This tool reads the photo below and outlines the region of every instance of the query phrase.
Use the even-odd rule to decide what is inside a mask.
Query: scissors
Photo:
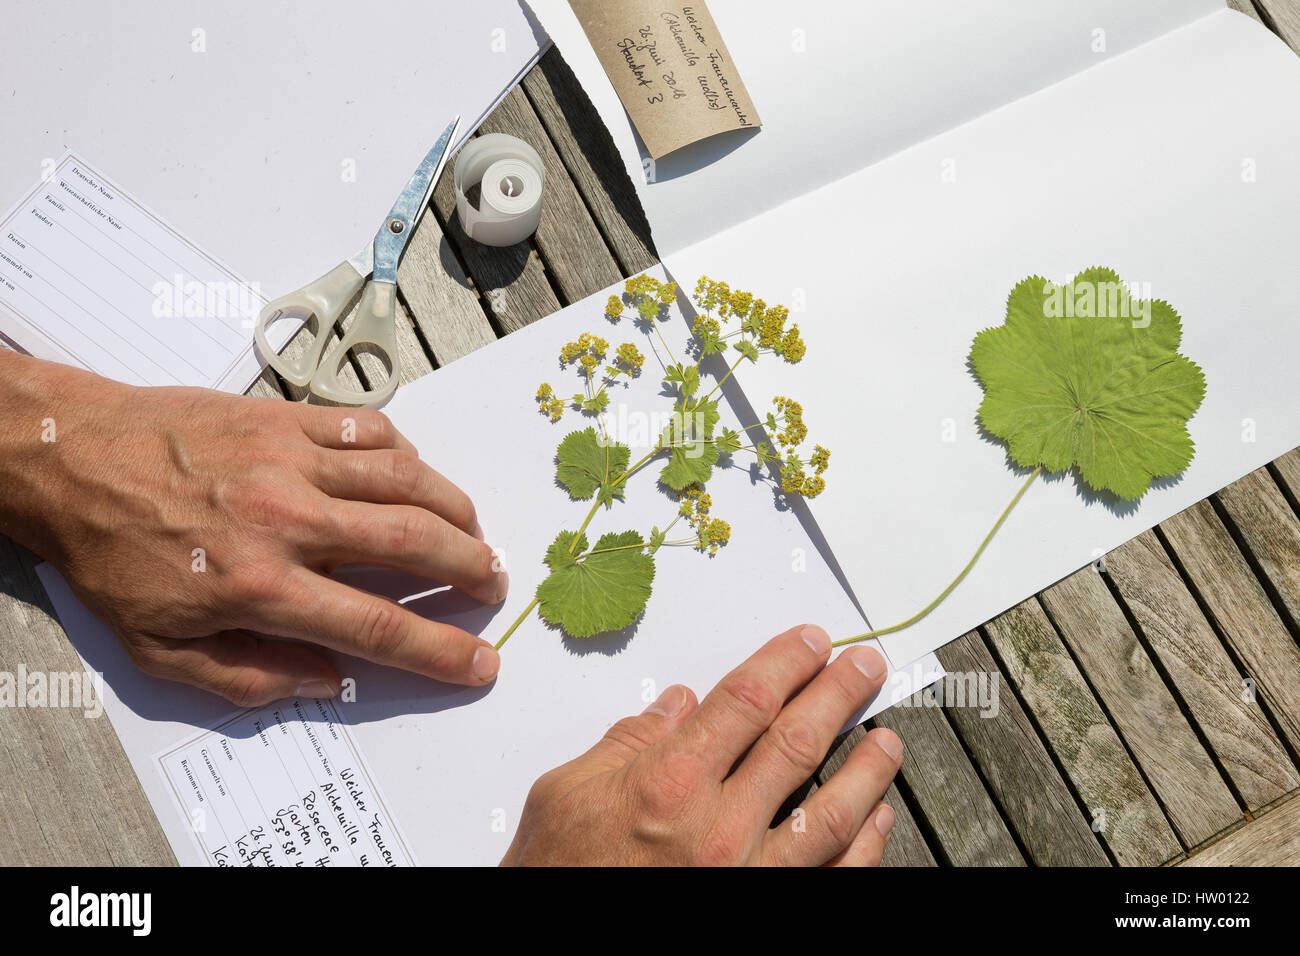
[[[378,406],[394,394],[400,376],[396,342],[396,288],[398,267],[410,237],[427,208],[435,185],[449,158],[452,142],[460,123],[459,115],[452,120],[418,166],[375,235],[358,253],[308,285],[272,301],[261,311],[253,332],[260,354],[275,371],[294,386],[306,387],[317,397],[341,405]],[[315,321],[314,337],[310,346],[291,358],[278,354],[270,344],[266,332],[269,326],[286,315],[304,318],[306,327]],[[338,377],[352,349],[375,354],[386,364],[387,377],[367,391],[345,386]],[[364,291],[354,321],[328,359],[321,359],[332,329],[363,285]]]

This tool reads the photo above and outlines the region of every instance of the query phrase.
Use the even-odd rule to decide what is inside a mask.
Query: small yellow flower
[[[605,314],[611,318],[616,318],[622,315],[624,308],[624,304],[619,296],[615,295],[610,295],[606,307]]]
[[[806,346],[800,335],[798,326],[794,325],[786,331],[779,345],[775,346],[775,350],[788,361],[796,363],[806,354]]]
[[[644,365],[644,356],[633,343],[624,343],[618,347],[616,354],[616,362],[620,369],[630,374],[634,373]]]
[[[814,451],[810,458],[810,463],[815,469],[817,474],[820,475],[826,471],[828,467],[830,454],[829,450],[819,445],[814,445]]]
[[[773,306],[765,312],[761,323],[758,343],[760,347],[777,348],[784,334],[784,324],[789,314],[788,308],[781,306]]]

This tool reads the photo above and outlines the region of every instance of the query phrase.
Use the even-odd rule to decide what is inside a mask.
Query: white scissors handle
[[[397,389],[399,378],[396,335],[396,284],[372,279],[366,287],[351,325],[332,355],[318,367],[311,381],[311,390],[320,397],[338,404],[376,407],[387,401]],[[338,375],[347,361],[350,352],[366,352],[376,355],[386,366],[384,380],[368,390],[350,388],[339,381]]]
[[[366,280],[350,262],[344,262],[320,278],[297,290],[275,299],[262,310],[254,327],[254,337],[262,356],[279,375],[292,385],[305,387],[311,384],[333,327]],[[291,358],[277,353],[270,343],[267,334],[269,325],[287,316],[304,320],[304,327],[313,333],[313,340],[310,346]]]

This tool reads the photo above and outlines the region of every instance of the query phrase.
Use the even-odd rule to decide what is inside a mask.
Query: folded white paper
[[[769,172],[736,158],[726,188],[702,193],[693,207],[667,210],[674,183],[639,181],[657,241],[663,213],[669,269],[686,284],[702,272],[794,308],[809,354],[795,369],[745,368],[736,372],[747,395],[761,404],[777,393],[802,399],[809,427],[833,450],[831,483],[811,509],[874,627],[894,625],[925,606],[960,570],[1024,479],[1008,465],[1004,445],[981,435],[975,417],[983,392],[965,364],[975,332],[1002,322],[1010,288],[1035,273],[1061,283],[1090,266],[1107,266],[1180,312],[1183,353],[1204,367],[1208,394],[1189,426],[1198,451],[1182,478],[1160,481],[1138,504],[1124,505],[1093,495],[1069,474],[1033,484],[968,578],[927,619],[882,641],[893,659],[906,659],[935,649],[1300,443],[1300,386],[1292,362],[1300,347],[1292,281],[1300,252],[1300,127],[1276,118],[1300,114],[1300,61],[1274,36],[1242,15],[1207,4],[1117,4],[1099,1],[1049,7],[1032,42],[998,46],[986,56],[1037,63],[1003,91],[1020,97],[922,142],[902,128],[888,107],[856,114],[820,113],[823,74],[765,71],[767,51],[803,16],[728,31],[728,3],[710,4],[767,124],[722,164],[752,149],[779,126],[779,105],[799,96],[825,126],[803,125],[809,157],[853,141],[852,126],[890,131],[890,142],[915,141],[908,149],[740,220]],[[555,39],[596,103],[634,173],[642,168],[628,129],[589,50]],[[1015,36],[1026,4],[965,4],[980,11],[980,35]],[[914,5],[867,4],[870,25],[907,37]],[[980,49],[960,53],[945,84],[979,86],[997,63],[978,64]],[[918,65],[895,64],[899,76],[925,78],[946,68],[924,43],[906,43]],[[682,249],[679,215],[703,223],[737,223]],[[818,33],[832,58],[852,55],[863,30]],[[1110,52],[1071,76],[1091,36],[1090,21],[1110,39]],[[799,178],[809,165],[777,150],[778,173]],[[943,33],[952,11],[911,27]],[[566,22],[549,4],[535,4],[548,27]],[[1116,35],[1150,41],[1115,55]],[[778,77],[795,91],[762,99]],[[873,156],[860,142],[852,156]],[[867,41],[879,48],[891,33]]]

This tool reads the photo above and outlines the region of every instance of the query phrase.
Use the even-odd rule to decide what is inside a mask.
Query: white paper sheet
[[[405,838],[333,701],[290,699],[245,711],[214,728],[202,730],[155,755],[156,764],[204,860],[216,867],[394,867],[414,864]]]
[[[0,335],[32,355],[77,366],[132,385],[193,385],[244,392],[263,367],[252,346],[252,323],[266,299],[258,289],[200,248],[84,158],[69,152],[0,220]],[[279,347],[292,330],[285,322],[272,329],[272,343]]]
[[[832,484],[812,508],[874,627],[893,625],[927,604],[958,572],[1025,478],[1007,465],[1004,445],[981,438],[974,416],[984,393],[965,365],[974,333],[1003,321],[1007,294],[1019,279],[1037,273],[1061,282],[1090,266],[1107,265],[1178,309],[1184,329],[1182,351],[1205,369],[1208,394],[1189,426],[1198,450],[1181,480],[1160,481],[1137,506],[1096,500],[1070,476],[1039,480],[1028,492],[966,581],[927,619],[883,640],[893,656],[904,659],[938,647],[1300,443],[1300,383],[1293,365],[1300,348],[1293,284],[1300,248],[1300,128],[1275,117],[1300,114],[1300,61],[1276,39],[1242,16],[1225,11],[770,212],[668,259],[683,279],[704,270],[780,302],[801,293],[807,306],[798,319],[809,353],[794,375],[773,379],[759,366],[740,377],[748,394],[791,393],[802,399],[809,424],[833,450]],[[956,182],[941,178],[948,160],[955,162]]]
[[[688,285],[702,272],[751,290],[771,302],[793,302],[809,355],[793,374],[774,380],[761,368],[737,372],[746,394],[758,401],[780,392],[802,399],[812,429],[833,449],[830,489],[812,505],[816,517],[874,627],[893,625],[926,605],[960,569],[1021,484],[1001,444],[981,438],[974,416],[983,393],[965,365],[977,330],[1001,323],[1012,285],[1030,274],[1063,281],[1091,265],[1115,268],[1182,314],[1183,351],[1206,369],[1207,399],[1190,424],[1198,455],[1181,479],[1161,482],[1135,507],[1118,507],[1086,493],[1072,476],[1040,480],[1027,494],[965,582],[923,622],[883,639],[892,656],[903,660],[942,645],[1300,443],[1299,394],[1291,359],[1300,347],[1292,275],[1300,254],[1300,130],[1276,117],[1300,115],[1300,60],[1263,27],[1219,4],[1125,4],[1128,12],[1102,0],[1051,8],[1036,41],[1015,47],[994,42],[982,73],[971,69],[985,53],[957,52],[955,74],[915,37],[958,13],[912,22],[916,5],[869,5],[923,67],[902,76],[941,74],[946,84],[983,85],[989,63],[1012,56],[1032,64],[1006,89],[1074,72],[1064,40],[1090,19],[1103,27],[1131,14],[1145,19],[1132,38],[1156,38],[680,250],[681,215],[712,227],[762,195],[763,170],[739,163],[726,190],[702,191],[691,209],[669,209],[663,182],[641,184],[652,229],[673,275]],[[632,135],[589,48],[571,37],[562,11],[548,0],[533,3],[600,111],[632,172],[640,165]],[[783,74],[794,90],[765,102],[764,56],[723,27],[766,125],[753,145],[777,128],[772,107],[803,96],[811,112],[824,90],[818,77]],[[1016,4],[980,3],[983,36],[1003,35],[1028,13]],[[806,152],[837,151],[853,136],[849,123],[828,118],[824,135],[804,135]],[[889,107],[850,118],[858,124],[896,130]]]
[[[488,690],[445,687],[422,678],[346,659],[340,673],[356,680],[357,701],[338,706],[420,863],[492,863],[506,851],[528,788],[535,777],[586,750],[617,718],[643,710],[669,683],[685,683],[701,695],[775,633],[811,620],[838,637],[861,632],[863,620],[794,509],[778,510],[770,486],[750,472],[738,454],[734,467],[719,470],[709,484],[715,514],[731,522],[733,540],[713,559],[686,548],[664,548],[657,557],[653,595],[642,620],[621,633],[586,641],[565,639],[532,614],[504,646],[501,676]],[[641,413],[666,408],[660,389],[662,358],[627,318],[614,327],[603,316],[605,301],[618,284],[399,390],[386,412],[429,462],[470,493],[483,528],[511,574],[511,594],[501,608],[483,608],[449,590],[428,594],[431,582],[365,569],[344,569],[342,577],[406,602],[411,609],[496,640],[528,603],[545,570],[540,558],[561,528],[579,526],[589,504],[571,501],[554,482],[554,448],[566,433],[589,423],[571,411],[556,425],[537,413],[534,397],[539,381],[548,380],[564,395],[580,390],[576,374],[555,370],[560,347],[585,330],[603,334],[613,345],[634,340],[647,354],[645,373],[629,389],[615,389],[608,419],[633,446],[658,434]],[[107,712],[181,862],[202,861],[152,757],[201,726],[213,726],[228,710],[214,697],[144,676],[132,666],[115,638],[78,603],[57,573],[43,565],[40,574],[70,638],[90,669],[104,673]],[[655,487],[657,468],[631,479],[625,502],[593,519],[588,535],[665,525],[677,508]],[[891,679],[866,713],[875,712],[942,676],[938,660],[926,655],[916,663],[891,659]],[[686,322],[679,318],[663,332],[675,351],[687,337]]]
[[[0,208],[13,202],[68,149],[76,149],[134,191],[141,200],[272,297],[299,286],[352,255],[376,229],[416,166],[453,114],[463,114],[462,134],[468,136],[536,58],[546,39],[516,0],[441,3],[401,0],[362,6],[333,0],[301,4],[264,3],[257,0],[174,0],[159,4],[111,4],[90,0],[15,0],[6,4],[0,49],[4,80],[0,119],[6,142],[0,153]]]
[[[761,132],[723,134],[652,162],[644,158],[624,110],[566,0],[527,0],[607,124],[645,208],[659,254],[664,256],[1064,78],[1101,63],[1223,7],[1222,0],[1080,0],[1046,3],[1041,0],[800,0],[710,0],[708,5],[764,122]]]

